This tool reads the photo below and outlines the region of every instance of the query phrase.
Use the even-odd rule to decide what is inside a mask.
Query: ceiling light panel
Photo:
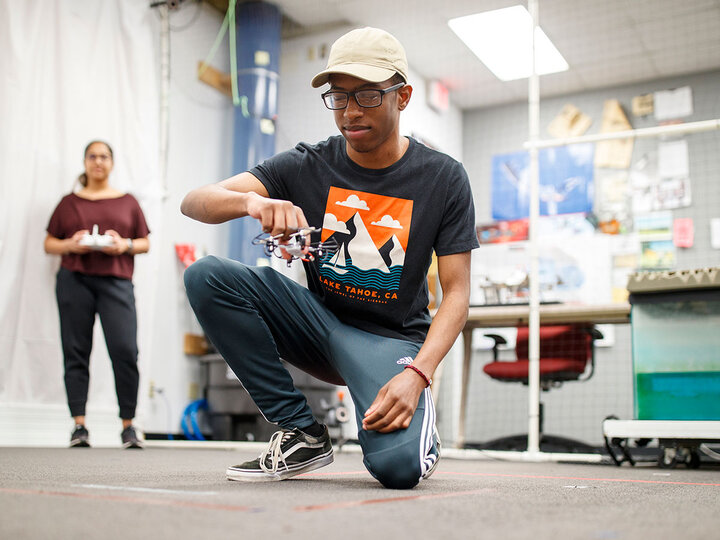
[[[532,18],[525,7],[519,5],[502,9],[470,15],[449,20],[448,25],[478,58],[502,81],[507,81],[530,77],[532,72],[530,28],[532,24]],[[570,68],[563,57],[539,26],[535,30],[536,59],[537,73],[541,75],[564,71]]]

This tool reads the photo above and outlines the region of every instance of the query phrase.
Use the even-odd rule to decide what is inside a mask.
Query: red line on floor
[[[298,478],[305,478],[319,476],[334,476],[353,475],[370,474],[365,469],[361,471],[353,471],[331,472],[312,472],[303,474],[296,477]]]
[[[540,479],[577,480],[607,482],[644,483],[650,484],[673,485],[688,485],[699,486],[720,487],[720,483],[686,482],[662,480],[627,479],[623,478],[597,478],[579,477],[563,476],[510,474],[492,473],[468,472],[437,471],[435,475],[498,477]],[[366,471],[354,471],[350,472],[334,472],[308,473],[297,477],[304,478],[316,476],[334,476],[349,475],[366,474]]]
[[[336,509],[341,508],[346,508],[376,504],[393,503],[409,501],[444,498],[471,495],[490,492],[491,490],[485,488],[477,490],[445,493],[395,497],[350,501],[314,505],[302,506],[296,506],[293,510],[301,512]]]
[[[685,482],[660,480],[627,479],[621,478],[594,478],[582,477],[560,476],[538,475],[509,474],[491,473],[461,472],[439,471],[435,474],[442,475],[471,476],[496,477],[525,478],[536,479],[580,480],[587,481],[610,482],[638,483],[653,484],[706,486],[720,487],[720,483]]]
[[[5,493],[9,493],[31,495],[41,495],[89,499],[110,501],[117,502],[125,502],[137,504],[146,504],[164,506],[186,507],[202,509],[245,512],[253,512],[262,511],[262,509],[254,507],[217,504],[169,499],[130,497],[124,496],[52,491],[44,490],[16,489],[10,488],[0,488],[0,492]]]

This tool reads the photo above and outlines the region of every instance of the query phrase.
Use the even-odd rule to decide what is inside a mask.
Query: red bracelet
[[[425,382],[427,387],[431,386],[432,382],[432,379],[428,378],[421,370],[412,365],[407,365],[403,368],[406,369],[410,369],[417,373]]]

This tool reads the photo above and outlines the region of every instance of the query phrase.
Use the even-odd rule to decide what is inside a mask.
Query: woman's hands
[[[129,246],[126,238],[123,238],[119,233],[112,229],[105,230],[105,234],[111,236],[113,240],[112,245],[102,248],[102,252],[106,254],[116,256],[125,253],[129,250]]]
[[[85,235],[90,233],[85,229],[75,232],[73,236],[65,240],[64,240],[66,249],[68,253],[75,254],[84,254],[89,252],[93,249],[91,247],[80,244],[80,242]]]

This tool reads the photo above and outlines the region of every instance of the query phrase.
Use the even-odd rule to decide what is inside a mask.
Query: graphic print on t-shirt
[[[382,303],[396,300],[403,268],[412,216],[413,201],[334,187],[330,187],[324,218],[321,240],[325,242],[332,237],[339,248],[331,253],[325,253],[320,260],[319,269],[320,279],[325,288],[336,294],[360,300]]]

